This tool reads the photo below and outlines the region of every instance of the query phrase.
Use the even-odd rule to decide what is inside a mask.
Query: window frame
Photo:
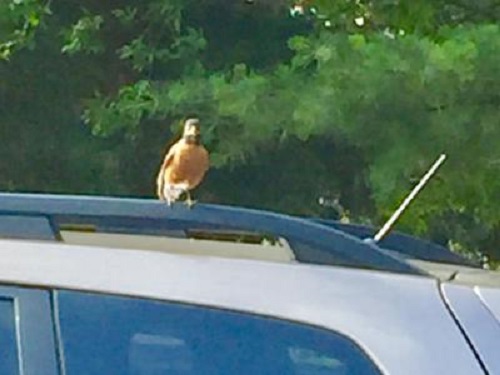
[[[20,375],[59,375],[59,368],[57,358],[56,343],[54,335],[54,328],[51,305],[51,295],[49,290],[37,289],[19,286],[11,286],[4,284],[0,284],[0,298],[12,299],[14,304],[15,324]]]

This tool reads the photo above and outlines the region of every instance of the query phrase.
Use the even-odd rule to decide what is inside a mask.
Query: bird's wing
[[[167,169],[173,160],[174,156],[177,151],[177,144],[174,144],[169,150],[166,155],[160,168],[157,178],[157,194],[160,199],[164,199],[164,177],[166,169]]]
[[[204,172],[207,172],[210,167],[210,156],[208,151],[203,147],[204,165]]]

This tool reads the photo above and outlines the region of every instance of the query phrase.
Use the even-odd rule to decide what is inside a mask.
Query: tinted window
[[[19,367],[17,346],[15,318],[14,301],[13,299],[0,298],[0,374],[10,375],[11,374],[19,374]]]
[[[245,314],[191,306],[127,298],[67,292],[58,292],[60,322],[67,375],[100,375],[104,374],[157,375],[316,375],[380,374],[358,347],[344,337],[328,331],[294,323]]]

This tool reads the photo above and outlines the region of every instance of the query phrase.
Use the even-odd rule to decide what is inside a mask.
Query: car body
[[[355,236],[312,220],[232,207],[199,205],[191,209],[176,204],[171,208],[152,200],[90,197],[1,194],[0,200],[0,293],[0,346],[11,348],[4,356],[2,374],[132,374],[139,375],[187,374],[370,374],[500,374],[500,357],[495,353],[500,344],[500,291],[497,275],[456,259],[454,264],[418,259],[364,242]]]

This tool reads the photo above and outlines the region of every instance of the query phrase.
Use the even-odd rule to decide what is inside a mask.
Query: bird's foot
[[[188,208],[192,208],[197,202],[196,200],[192,200],[191,198],[187,198],[185,202]]]

